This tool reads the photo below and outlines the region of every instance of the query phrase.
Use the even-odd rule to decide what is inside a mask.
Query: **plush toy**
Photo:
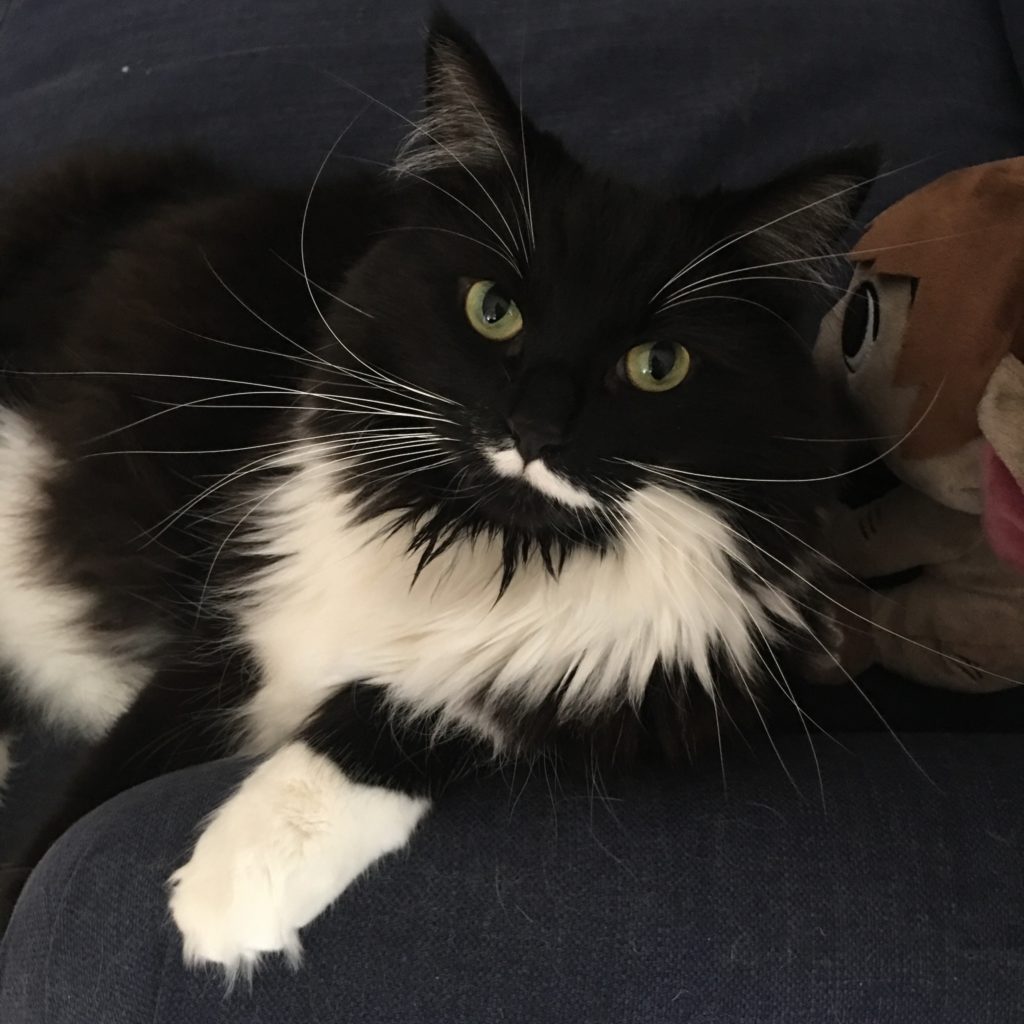
[[[843,588],[839,600],[846,606],[843,666],[853,674],[875,662],[924,683],[985,692],[1024,682],[1024,159],[1011,159],[953,172],[912,194],[877,217],[851,254],[855,270],[849,290],[823,321],[814,353],[819,366],[848,396],[876,450],[901,482],[895,489],[859,508],[839,510],[831,536],[833,558],[863,581],[919,570],[911,580],[888,589]]]

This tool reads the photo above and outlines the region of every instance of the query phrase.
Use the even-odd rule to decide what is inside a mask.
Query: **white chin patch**
[[[593,496],[552,471],[541,458],[526,463],[518,451],[513,446],[501,449],[495,448],[485,449],[485,453],[495,471],[503,477],[521,479],[530,484],[534,489],[555,501],[572,508],[594,508],[599,504]]]

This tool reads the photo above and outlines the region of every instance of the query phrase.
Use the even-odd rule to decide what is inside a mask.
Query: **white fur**
[[[44,487],[60,466],[44,439],[18,413],[0,408],[0,661],[12,671],[14,685],[30,703],[36,704],[53,724],[69,727],[92,739],[102,735],[127,707],[150,674],[141,658],[147,645],[124,637],[101,641],[86,623],[93,601],[87,593],[53,579],[37,537],[41,514],[45,507]]]
[[[360,873],[384,855],[403,847],[429,805],[427,800],[349,781],[331,762],[302,743],[289,743],[258,767],[208,821],[189,861],[171,876],[170,912],[183,937],[184,958],[189,962],[221,964],[231,979],[239,970],[248,973],[262,953],[281,951],[296,961],[302,951],[297,931],[328,907]]]
[[[483,682],[490,683],[489,697],[512,699],[531,707],[564,684],[563,710],[585,714],[622,697],[637,703],[658,660],[693,670],[709,691],[714,685],[709,653],[719,640],[741,673],[755,668],[754,637],[772,629],[756,595],[742,592],[733,579],[726,554],[735,553],[735,538],[716,512],[698,499],[660,488],[641,489],[620,509],[629,524],[623,542],[605,555],[581,550],[569,556],[558,580],[552,579],[538,559],[523,566],[499,601],[500,542],[483,538],[458,543],[430,564],[414,584],[415,559],[407,556],[408,530],[386,537],[379,522],[359,522],[343,489],[344,468],[307,457],[287,486],[278,485],[262,499],[262,521],[247,541],[274,561],[253,589],[237,596],[236,612],[244,636],[263,666],[263,684],[246,710],[250,750],[266,752],[287,739],[335,686],[357,678],[388,687],[392,696],[416,710],[440,712],[450,721],[471,726],[498,740],[501,736],[475,698]]]
[[[534,487],[537,491],[554,500],[569,507],[583,509],[597,507],[598,503],[593,496],[552,471],[541,458],[536,458],[527,463],[514,447],[486,449],[485,453],[492,466],[499,475],[511,478],[521,478]]]

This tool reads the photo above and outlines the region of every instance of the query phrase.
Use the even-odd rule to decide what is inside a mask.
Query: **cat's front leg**
[[[302,734],[262,762],[207,822],[188,862],[171,876],[170,912],[183,938],[184,957],[189,963],[221,965],[230,979],[240,972],[247,975],[263,953],[280,952],[297,962],[301,949],[298,931],[338,898],[362,872],[380,858],[403,847],[430,806],[431,795],[482,753],[464,740],[436,735],[436,723],[406,719],[387,703],[385,691],[377,686],[351,683],[323,704]]]

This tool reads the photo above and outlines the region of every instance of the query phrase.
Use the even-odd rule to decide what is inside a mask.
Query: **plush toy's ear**
[[[470,168],[504,163],[518,153],[523,125],[520,112],[490,60],[470,34],[442,8],[432,18],[426,49],[425,113],[399,152],[394,165],[396,172],[418,174],[450,165]]]
[[[741,205],[738,232],[749,232],[743,242],[744,249],[757,263],[773,263],[788,260],[806,260],[792,265],[792,273],[799,274],[802,266],[809,277],[822,268],[806,258],[833,251],[836,243],[849,227],[864,201],[871,182],[878,174],[879,156],[874,148],[846,150],[805,163],[748,194]]]

